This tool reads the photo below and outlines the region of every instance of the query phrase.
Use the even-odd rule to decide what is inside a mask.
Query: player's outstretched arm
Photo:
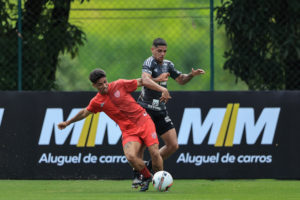
[[[183,85],[187,83],[195,76],[202,74],[203,74],[206,72],[202,69],[196,69],[195,71],[193,67],[192,70],[189,74],[182,74],[180,75],[175,79],[177,83],[180,83],[178,84]]]
[[[93,113],[89,111],[85,108],[81,110],[74,116],[74,117],[69,120],[62,122],[57,125],[60,130],[64,129],[65,128],[70,124],[81,120],[85,118],[90,114]]]

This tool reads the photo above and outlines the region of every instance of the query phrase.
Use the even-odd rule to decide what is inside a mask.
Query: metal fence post
[[[212,0],[210,0],[210,90],[213,91],[214,91],[214,16],[213,14],[214,10],[214,1]]]
[[[21,91],[22,91],[22,4],[21,0],[18,0],[18,28],[17,32],[18,40],[18,90]]]

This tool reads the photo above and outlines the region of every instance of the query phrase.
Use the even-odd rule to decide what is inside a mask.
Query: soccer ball
[[[162,192],[168,191],[168,189],[172,186],[173,182],[173,178],[172,178],[171,174],[166,171],[159,171],[154,174],[152,181],[154,188],[159,191]]]

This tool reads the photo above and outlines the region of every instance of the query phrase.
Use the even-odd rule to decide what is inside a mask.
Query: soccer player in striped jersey
[[[158,91],[146,86],[143,86],[141,93],[138,99],[138,103],[146,110],[151,117],[156,127],[157,134],[161,137],[165,144],[164,146],[160,148],[160,153],[163,159],[164,160],[171,156],[175,151],[179,148],[177,140],[177,135],[173,123],[168,114],[165,102],[160,100],[161,92]],[[152,52],[152,56],[146,59],[143,65],[142,70],[142,81],[148,82],[149,80],[153,80],[155,84],[167,88],[167,82],[169,76],[175,80],[178,84],[183,85],[187,83],[194,77],[205,73],[204,69],[193,69],[192,67],[190,74],[184,74],[176,69],[172,61],[165,60],[165,56],[167,51],[167,44],[165,40],[161,38],[156,38],[153,42],[151,50]],[[151,159],[148,166],[151,170]],[[136,179],[138,173],[135,173],[134,180]]]

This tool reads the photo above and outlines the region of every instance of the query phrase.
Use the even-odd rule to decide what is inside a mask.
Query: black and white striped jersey
[[[176,69],[175,69],[174,65],[171,61],[167,60],[164,60],[162,64],[159,64],[152,56],[145,60],[145,61],[142,68],[142,72],[144,72],[148,73],[154,78],[158,77],[160,74],[169,72],[171,78],[175,79],[182,73]],[[159,100],[161,96],[161,92],[155,91],[147,88],[143,86],[142,89],[141,93],[138,99],[138,102],[142,107],[153,110],[165,110],[166,108],[165,104],[164,103],[159,101]],[[164,87],[167,88],[167,82],[160,82],[157,84],[159,84]]]

